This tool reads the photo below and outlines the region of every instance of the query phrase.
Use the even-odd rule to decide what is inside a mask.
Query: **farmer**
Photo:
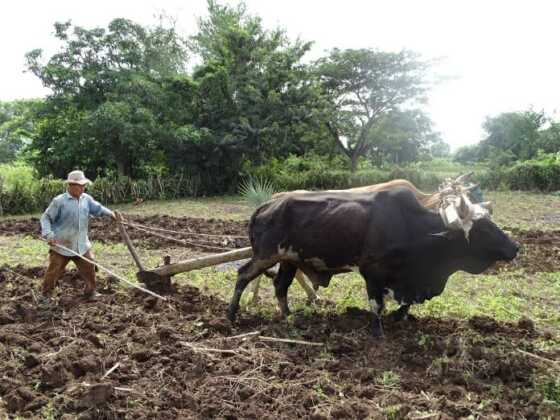
[[[43,281],[40,303],[48,305],[52,303],[51,296],[58,280],[64,272],[65,268],[69,261],[74,262],[86,284],[84,291],[84,297],[88,300],[94,300],[98,295],[95,290],[96,285],[94,265],[57,246],[59,244],[93,261],[91,250],[91,244],[88,237],[88,220],[90,216],[109,216],[115,220],[115,213],[94,200],[90,195],[84,193],[85,186],[91,183],[80,170],[75,170],[69,173],[66,181],[67,187],[67,192],[56,196],[42,215],[40,221],[43,236],[50,246],[49,257],[49,265]]]

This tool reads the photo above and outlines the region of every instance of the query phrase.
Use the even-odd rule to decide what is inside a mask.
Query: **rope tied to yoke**
[[[153,230],[161,230],[166,231],[177,234],[181,234],[182,232],[171,231],[166,229],[156,228],[151,227],[138,224],[134,224],[127,222],[122,223],[133,228],[147,233],[157,237],[184,245],[203,248],[211,250],[222,251],[229,251],[237,248],[214,246],[216,245],[210,245],[193,242],[162,235],[152,231]],[[223,236],[227,239],[227,234]],[[206,235],[205,233],[200,235]]]

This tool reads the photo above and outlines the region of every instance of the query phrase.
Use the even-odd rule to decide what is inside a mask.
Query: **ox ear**
[[[444,231],[436,233],[430,233],[429,235],[432,237],[444,239],[452,239],[453,235],[453,232],[452,232],[448,230]]]

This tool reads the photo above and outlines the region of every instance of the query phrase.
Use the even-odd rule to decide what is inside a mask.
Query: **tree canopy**
[[[427,92],[426,73],[430,66],[412,51],[387,52],[370,49],[334,49],[326,56],[312,63],[306,57],[313,43],[290,38],[284,29],[265,29],[260,18],[249,13],[244,3],[232,6],[208,0],[208,15],[199,19],[197,33],[189,39],[182,38],[171,21],[161,20],[154,26],[145,27],[126,19],[113,19],[106,28],[88,29],[65,22],[55,24],[55,37],[62,43],[58,53],[44,59],[40,49],[27,53],[28,67],[51,92],[33,111],[28,156],[40,175],[63,176],[76,166],[86,170],[90,176],[116,174],[139,178],[155,173],[185,173],[206,179],[208,192],[222,192],[234,187],[247,168],[256,167],[272,160],[314,153],[329,159],[338,152],[346,156],[353,170],[360,158],[377,162],[405,162],[447,151],[444,142],[432,128],[431,119],[419,108]]]
[[[372,49],[344,50],[334,49],[329,56],[321,59],[316,64],[316,70],[330,106],[327,117],[327,124],[332,137],[351,161],[352,169],[356,169],[358,158],[370,152],[376,145],[374,132],[384,122],[387,126],[389,113],[404,110],[405,105],[422,100],[427,88],[424,74],[427,68],[427,63],[420,61],[417,54],[409,51],[402,51],[397,53],[377,51]]]

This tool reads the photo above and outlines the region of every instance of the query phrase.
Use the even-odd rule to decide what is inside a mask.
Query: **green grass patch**
[[[35,179],[32,167],[22,162],[15,162],[17,163],[4,164],[0,164],[0,180],[5,190],[11,190],[16,183],[20,183],[25,184],[31,183],[35,181]]]

